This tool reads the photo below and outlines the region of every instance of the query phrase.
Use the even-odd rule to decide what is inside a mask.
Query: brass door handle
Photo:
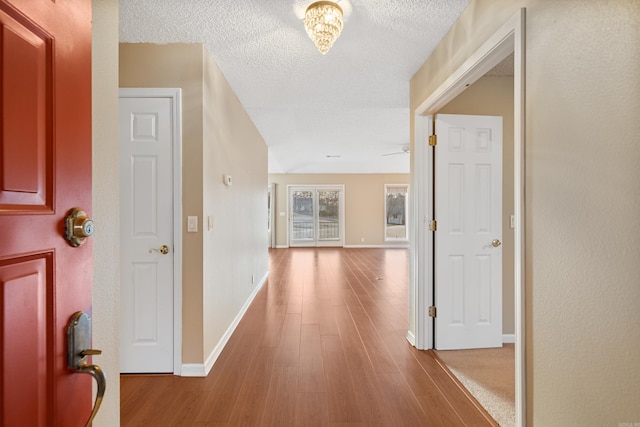
[[[86,424],[86,427],[90,426],[101,405],[106,388],[106,377],[101,368],[97,365],[85,363],[87,356],[102,354],[100,350],[90,349],[91,335],[91,320],[86,313],[79,311],[72,316],[67,328],[67,368],[74,373],[82,373],[91,375],[96,381],[97,385],[96,399],[94,403],[92,411]]]
[[[500,246],[502,244],[500,240],[498,239],[494,239],[493,241],[492,239],[491,246],[495,248],[496,248]]]
[[[80,367],[75,371],[78,373],[83,373],[92,375],[95,378],[97,385],[96,399],[94,403],[92,411],[88,420],[85,427],[90,427],[92,422],[96,415],[100,407],[105,392],[106,386],[106,377],[104,373],[101,368],[97,365],[89,365],[85,364]]]
[[[167,245],[163,245],[158,249],[153,248],[149,249],[149,253],[158,252],[161,254],[165,255],[169,253],[169,248]]]

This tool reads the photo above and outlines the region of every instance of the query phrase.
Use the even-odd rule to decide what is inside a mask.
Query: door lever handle
[[[90,426],[101,405],[106,388],[106,377],[101,368],[97,365],[85,363],[87,356],[98,355],[103,353],[99,350],[89,348],[91,340],[91,320],[86,313],[79,311],[72,316],[67,328],[67,368],[74,373],[82,373],[91,375],[96,381],[97,385],[97,390],[96,397],[91,414],[86,424],[86,427]]]
[[[106,377],[104,373],[101,368],[97,365],[93,365],[84,364],[75,371],[78,373],[83,373],[91,375],[95,378],[97,384],[97,388],[96,397],[91,414],[85,426],[86,427],[90,426],[98,411],[102,402],[106,387]]]

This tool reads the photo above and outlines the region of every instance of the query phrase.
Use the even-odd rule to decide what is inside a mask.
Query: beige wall
[[[472,0],[470,5],[411,81],[411,108],[415,108],[520,7],[526,7],[526,284],[526,341],[527,415],[528,425],[545,426],[613,426],[640,422],[640,355],[640,284],[640,147],[637,136],[640,132],[640,5],[636,0],[588,1],[566,0]]]
[[[268,270],[267,236],[266,232],[267,151],[265,143],[228,85],[226,80],[201,44],[152,45],[148,44],[120,44],[120,87],[177,87],[182,89],[183,143],[182,147],[183,163],[183,216],[198,215],[200,227],[198,233],[186,233],[186,219],[183,230],[183,364],[202,364],[207,361],[244,304]],[[222,185],[222,174],[232,174],[233,184],[230,188]],[[213,220],[213,230],[207,229],[209,215]]]
[[[120,279],[119,274],[119,199],[117,175],[112,172],[118,169],[118,0],[94,0],[92,6],[93,10],[92,51],[92,77],[93,187],[92,215],[97,226],[93,239],[93,257],[94,261],[92,321],[93,327],[93,347],[104,351],[101,355],[93,357],[93,361],[103,369],[107,377],[106,393],[99,412],[93,424],[97,427],[105,426],[118,426],[120,421],[119,342]]]
[[[211,216],[214,224],[212,231],[204,233],[204,344],[205,356],[211,354],[232,320],[236,317],[249,295],[266,275],[268,267],[267,202],[267,147],[258,131],[209,54],[204,49],[204,82],[203,97],[204,101],[203,192],[204,217]],[[232,176],[232,185],[226,187],[223,183],[223,174]]]
[[[514,124],[513,95],[514,81],[512,77],[483,77],[442,108],[438,113],[447,114],[490,115],[503,117],[503,184],[502,188],[503,218],[502,229],[503,267],[502,271],[503,281],[503,334],[514,334],[515,329],[514,318],[514,233],[510,225],[510,215],[514,214],[513,156]]]
[[[277,247],[288,246],[287,235],[287,217],[278,214],[287,211],[287,185],[345,184],[345,246],[398,246],[400,242],[384,242],[384,184],[409,184],[410,174],[269,174],[269,183],[277,183],[277,189],[274,208],[276,212],[276,243]]]

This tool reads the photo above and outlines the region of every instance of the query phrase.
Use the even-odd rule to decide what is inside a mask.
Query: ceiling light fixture
[[[313,3],[306,9],[304,22],[307,33],[322,54],[326,54],[340,34],[343,27],[343,12],[342,8],[332,1],[318,1]]]

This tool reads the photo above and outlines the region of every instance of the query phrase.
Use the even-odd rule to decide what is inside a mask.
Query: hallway
[[[457,384],[430,351],[418,351],[405,340],[408,328],[408,249],[375,249],[302,248],[270,250],[270,277],[258,294],[208,376],[204,378],[191,378],[168,375],[121,375],[121,426],[398,426],[472,426],[498,425]]]

